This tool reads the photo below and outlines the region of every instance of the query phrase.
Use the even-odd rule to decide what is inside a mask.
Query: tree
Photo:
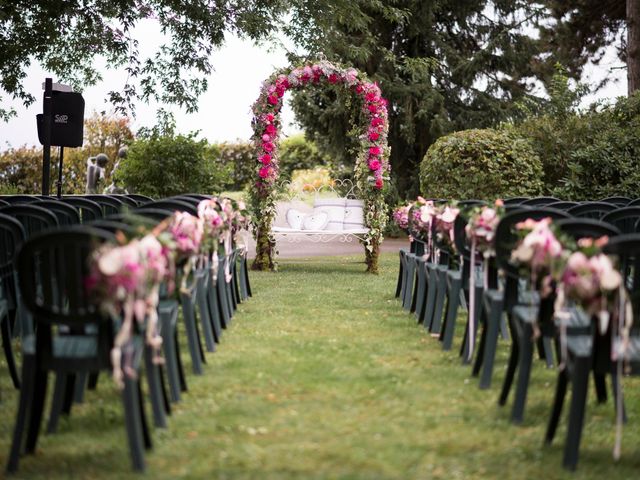
[[[398,190],[411,197],[418,193],[418,165],[430,145],[443,133],[468,128],[491,127],[518,114],[513,103],[527,96],[533,85],[536,65],[533,60],[539,52],[537,40],[529,36],[528,29],[546,15],[542,7],[529,1],[443,0],[427,2],[419,0],[399,0],[392,2],[338,0],[334,1],[293,0],[293,19],[285,31],[313,57],[322,53],[330,59],[362,70],[379,83],[385,96],[389,101],[391,160],[393,176],[398,178]],[[357,114],[345,98],[338,98],[336,92],[329,89],[297,92],[293,104],[299,121],[320,147],[338,162],[346,164],[353,146],[347,138],[350,126]]]
[[[547,9],[549,18],[546,22],[539,24],[540,37],[545,51],[550,53],[540,64],[538,72],[542,74],[551,72],[556,61],[565,66],[573,77],[579,80],[584,66],[588,61],[598,64],[603,58],[606,47],[615,46],[620,59],[627,64],[628,74],[628,90],[630,94],[640,87],[640,0],[544,0],[544,4]]]
[[[190,112],[197,110],[197,98],[207,87],[206,77],[212,70],[210,59],[214,49],[223,43],[227,31],[256,40],[274,29],[285,4],[284,0],[201,0],[186,2],[171,0],[63,0],[42,1],[22,0],[0,0],[0,102],[4,95],[30,105],[35,99],[22,85],[29,64],[36,60],[63,81],[70,83],[78,90],[96,83],[102,78],[95,64],[97,58],[104,58],[109,67],[125,69],[127,76],[123,84],[114,87],[108,96],[121,112],[133,109],[133,100],[155,100],[163,104],[176,104]],[[149,58],[141,57],[140,41],[135,37],[135,28],[148,20],[157,22],[166,39]],[[14,113],[0,104],[0,119],[6,119]]]

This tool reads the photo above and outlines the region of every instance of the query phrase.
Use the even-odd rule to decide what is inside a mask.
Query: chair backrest
[[[462,209],[465,208],[469,208],[477,206],[489,205],[486,201],[482,200],[472,199],[468,199],[466,200],[462,200],[457,203],[458,208]]]
[[[42,199],[40,197],[33,195],[22,195],[16,194],[18,195],[8,195],[0,197],[4,201],[10,204],[36,203]]]
[[[618,208],[618,207],[610,203],[598,202],[586,202],[578,205],[567,210],[569,214],[575,217],[585,218],[600,219],[606,214]]]
[[[507,205],[511,205],[520,204],[525,201],[530,199],[530,197],[510,197],[512,198],[507,198],[503,200],[504,204]]]
[[[174,210],[160,208],[150,207],[145,206],[137,209],[130,214],[126,214],[112,215],[106,218],[122,221],[127,221],[127,219],[138,218],[142,217],[147,219],[153,220],[156,224],[160,222],[173,215]]]
[[[548,204],[560,201],[561,200],[554,197],[540,196],[541,197],[536,197],[525,200],[519,203],[522,205],[533,206],[547,206]]]
[[[76,196],[62,197],[60,201],[71,206],[75,207],[79,214],[82,223],[84,223],[104,217],[102,208],[99,204],[92,200]]]
[[[124,222],[108,219],[99,219],[86,224],[92,228],[96,228],[107,231],[114,234],[118,232],[122,232],[128,235],[134,235],[136,232],[136,228],[132,225]]]
[[[495,263],[497,267],[505,272],[506,278],[504,292],[504,309],[509,312],[518,302],[519,281],[520,273],[517,267],[511,263],[511,253],[517,242],[518,237],[515,227],[517,223],[524,221],[530,218],[538,221],[545,218],[551,218],[555,220],[570,218],[565,211],[544,207],[536,207],[538,208],[523,209],[509,212],[503,216],[496,229],[494,244],[496,255]],[[543,310],[548,310],[546,305]]]
[[[171,198],[190,197],[199,200],[204,200],[213,198],[213,196],[211,195],[197,194],[190,193],[188,194],[184,194]]]
[[[604,236],[613,237],[621,234],[620,230],[614,225],[602,221],[584,218],[570,218],[568,219],[557,220],[555,223],[560,229],[562,231],[576,240],[583,238],[599,238]]]
[[[156,201],[146,204],[141,208],[148,209],[146,208],[157,209],[163,209],[171,211],[171,213],[178,211],[187,212],[193,215],[198,216],[197,207],[198,206],[183,200],[171,199],[162,200]]]
[[[118,200],[131,208],[135,208],[140,205],[139,204],[136,200],[131,198],[126,195],[120,194],[104,194],[107,196],[115,199]]]
[[[634,325],[634,330],[638,330],[638,323],[636,319],[640,318],[640,233],[632,233],[620,235],[610,239],[608,243],[603,247],[603,251],[608,254],[617,257],[619,261],[618,268],[626,279],[626,286],[633,307]]]
[[[6,206],[10,205],[10,203],[4,200],[0,199],[0,206]]]
[[[55,214],[58,219],[59,225],[64,226],[79,224],[80,222],[80,215],[78,209],[69,204],[56,200],[43,200],[36,205],[49,210]]]
[[[640,206],[633,206],[629,207],[625,207],[614,210],[604,215],[601,219],[604,223],[605,221],[614,225],[623,233],[633,233],[638,231],[638,222],[640,219]]]
[[[546,207],[551,208],[553,208],[565,211],[575,206],[579,205],[579,203],[578,202],[568,201],[559,201],[557,202],[553,202],[547,205],[546,206]]]
[[[550,208],[540,207],[509,212],[504,215],[497,226],[495,236],[495,246],[497,266],[505,270],[509,275],[518,276],[518,271],[511,263],[511,251],[515,247],[518,237],[515,228],[516,224],[524,221],[528,219],[532,219],[537,221],[549,217],[554,220],[564,219],[570,217],[568,213],[560,210]]]
[[[628,205],[632,200],[630,198],[621,196],[610,196],[612,197],[607,197],[597,201],[605,203],[611,203],[619,207],[624,207]]]
[[[102,367],[109,368],[109,355],[113,338],[113,323],[101,313],[96,302],[95,293],[89,290],[87,282],[90,267],[88,260],[94,248],[106,241],[115,241],[114,235],[102,230],[81,225],[77,225],[61,229],[43,232],[28,239],[23,245],[17,257],[17,268],[20,288],[24,304],[33,317],[35,325],[37,355],[44,366],[48,365],[53,356],[51,342],[53,325],[65,325],[78,332],[85,332],[84,327],[89,324],[97,326],[98,353],[97,358],[102,359]]]
[[[627,205],[627,207],[636,206],[640,206],[640,198],[638,198],[631,200]]]
[[[31,204],[18,204],[2,207],[0,207],[0,212],[13,217],[19,221],[22,225],[28,238],[35,234],[48,229],[57,227],[59,224],[56,215],[47,209]]]
[[[15,259],[18,251],[26,239],[26,234],[21,223],[11,216],[0,213],[0,286],[10,302],[9,309],[15,308],[16,293],[14,277]]]
[[[98,194],[88,194],[81,197],[87,199],[92,200],[98,204],[101,208],[103,212],[103,216],[107,216],[113,214],[122,212],[125,206],[125,203],[118,199],[108,195]]]
[[[134,200],[138,203],[138,206],[140,206],[150,202],[154,202],[154,199],[145,195],[137,194],[124,194],[124,196],[126,196]]]

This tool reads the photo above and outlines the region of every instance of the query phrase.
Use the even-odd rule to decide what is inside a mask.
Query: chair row
[[[560,327],[554,311],[555,295],[542,296],[532,283],[512,261],[512,252],[517,243],[516,226],[527,219],[538,220],[550,217],[558,229],[572,239],[610,237],[605,251],[616,256],[629,291],[634,313],[640,311],[639,280],[640,236],[637,232],[640,215],[640,207],[612,207],[599,219],[570,215],[575,206],[565,211],[550,207],[505,203],[506,211],[497,225],[493,242],[495,254],[486,258],[471,254],[472,247],[465,231],[469,217],[469,209],[483,205],[480,201],[458,202],[460,210],[454,225],[454,247],[438,238],[435,231],[427,239],[414,232],[410,248],[400,250],[400,263],[396,294],[405,310],[414,314],[418,322],[439,339],[444,350],[452,349],[460,308],[464,307],[464,333],[460,341],[460,354],[465,364],[470,364],[473,376],[479,377],[479,387],[486,390],[491,386],[497,347],[500,338],[510,341],[510,354],[505,377],[498,399],[499,405],[506,405],[510,392],[515,390],[511,411],[511,422],[518,424],[523,421],[534,353],[550,368],[560,364]],[[553,402],[545,441],[550,444],[555,435],[568,383],[573,386],[564,459],[565,468],[576,469],[581,435],[588,376],[593,373],[598,400],[603,403],[607,399],[605,377],[611,378],[614,395],[619,391],[619,376],[611,358],[611,332],[604,336],[596,333],[595,320],[576,308],[570,310],[567,332],[568,357],[559,371],[555,398]],[[630,349],[630,362],[640,361],[639,349]],[[640,341],[636,327],[632,331],[631,346]]]
[[[95,389],[99,372],[113,367],[109,355],[116,326],[102,317],[85,283],[88,253],[97,241],[113,241],[117,232],[134,236],[142,224],[150,229],[177,211],[186,211],[197,216],[197,204],[208,196],[184,195],[179,197],[146,203],[125,213],[120,212],[96,219],[85,218],[81,225],[59,225],[56,215],[34,204],[9,206],[25,208],[18,214],[7,215],[0,212],[0,269],[3,299],[0,303],[3,343],[15,386],[21,389],[11,450],[7,467],[8,472],[16,472],[20,454],[35,452],[43,414],[48,372],[56,373],[50,416],[46,429],[47,433],[55,433],[60,415],[69,415],[74,403],[82,402],[86,388]],[[177,324],[183,322],[193,372],[199,376],[204,372],[205,351],[213,352],[231,322],[238,305],[251,296],[246,257],[244,249],[232,247],[231,251],[217,251],[197,265],[191,284],[170,296],[166,285],[162,288],[157,310],[165,365],[157,365],[141,331],[126,353],[132,360],[130,368],[144,370],[155,428],[166,428],[172,404],[181,400],[181,394],[187,391],[187,380],[181,360]],[[128,377],[122,390],[126,427],[133,467],[137,470],[144,470],[144,448],[151,448],[151,436],[144,412],[140,383]],[[22,337],[22,374],[20,379],[10,340],[16,336]],[[214,277],[213,264],[220,265]]]

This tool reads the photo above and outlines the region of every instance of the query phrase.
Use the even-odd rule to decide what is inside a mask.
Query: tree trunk
[[[640,0],[626,0],[627,39],[627,59],[628,96],[632,95],[636,90],[640,89]]]
[[[253,270],[265,271],[274,270],[273,253],[273,246],[270,236],[270,229],[266,228],[265,225],[261,225],[261,228],[259,228],[256,240],[256,256],[252,265]]]

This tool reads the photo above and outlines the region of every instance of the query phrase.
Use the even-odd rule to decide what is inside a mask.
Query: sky
[[[215,142],[242,140],[247,141],[251,136],[251,106],[259,94],[261,82],[276,69],[287,65],[285,46],[268,47],[255,45],[249,41],[228,35],[224,46],[214,54],[211,60],[215,70],[209,78],[209,90],[199,99],[199,111],[191,115],[173,108],[179,133],[184,133],[199,130],[202,138]],[[17,111],[17,115],[7,123],[0,123],[0,150],[25,145],[34,145],[38,143],[35,116],[42,111],[42,83],[46,76],[52,76],[37,64],[29,69],[25,87],[38,99],[27,109],[18,102],[11,104]],[[626,95],[626,70],[614,68],[622,65],[612,50],[605,57],[599,66],[586,67],[583,81],[594,84],[606,75],[616,80],[595,94],[585,97],[581,103],[585,106],[598,99],[613,99],[618,96]],[[89,116],[92,112],[111,111],[112,107],[106,101],[106,93],[116,85],[124,83],[124,74],[120,71],[104,69],[104,80],[99,84],[84,91],[85,107],[85,116]],[[132,123],[134,133],[142,126],[152,126],[155,122],[157,105],[137,104],[136,117]],[[155,42],[141,43],[141,54],[153,51],[160,35],[155,25],[140,25],[140,38],[156,38]],[[301,131],[290,108],[286,103],[282,113],[283,135],[291,135]]]

